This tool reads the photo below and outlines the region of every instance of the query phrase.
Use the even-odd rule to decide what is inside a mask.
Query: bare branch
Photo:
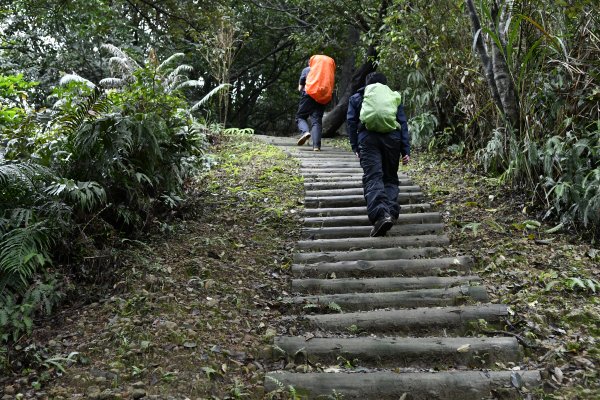
[[[193,29],[199,32],[203,30],[194,23],[186,18],[179,15],[173,13],[167,10],[155,3],[149,0],[137,0],[142,3],[167,16],[184,22]]]
[[[302,19],[298,16],[292,13],[288,10],[286,9],[273,6],[269,6],[264,4],[259,3],[255,0],[251,0],[251,3],[260,8],[268,10],[275,11],[282,13],[286,15],[294,20],[299,23],[301,27],[306,28],[307,28],[314,25]]]
[[[260,58],[256,60],[252,63],[247,65],[244,69],[240,71],[234,76],[232,76],[232,80],[236,80],[248,71],[257,65],[261,64],[265,60],[283,50],[292,46],[294,42],[291,40],[287,40],[271,51]]]

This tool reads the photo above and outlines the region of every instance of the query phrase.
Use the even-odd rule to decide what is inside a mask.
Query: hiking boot
[[[370,236],[373,237],[385,236],[387,232],[393,227],[394,223],[392,217],[387,214],[381,218],[376,221],[370,233]]]
[[[305,132],[300,138],[299,140],[298,138],[297,144],[298,146],[302,146],[303,145],[309,140],[311,136],[310,132]]]

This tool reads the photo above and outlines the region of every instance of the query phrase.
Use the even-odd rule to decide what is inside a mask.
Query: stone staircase
[[[317,372],[298,372],[297,368],[272,371],[266,374],[265,387],[267,392],[291,386],[301,398],[335,398],[335,394],[344,399],[453,399],[526,398],[528,390],[541,384],[540,371],[511,370],[506,366],[516,366],[521,357],[521,348],[516,338],[499,336],[488,337],[477,333],[482,326],[501,328],[508,313],[506,305],[489,303],[487,292],[479,277],[471,273],[472,257],[453,255],[446,248],[449,243],[440,214],[423,201],[422,191],[405,174],[400,177],[401,216],[386,237],[371,238],[361,183],[362,170],[355,156],[349,152],[325,147],[319,154],[307,146],[297,147],[291,138],[260,137],[299,159],[305,182],[305,201],[303,238],[297,244],[292,267],[291,297],[285,299],[290,315],[299,315],[293,335],[275,337],[269,356],[288,365],[322,366],[303,369]]]

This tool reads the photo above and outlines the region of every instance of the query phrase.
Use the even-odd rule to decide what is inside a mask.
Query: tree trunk
[[[494,73],[492,68],[492,64],[483,38],[483,34],[480,21],[473,3],[472,0],[466,0],[473,29],[473,33],[475,40],[474,47],[480,58],[488,85],[495,103],[500,110],[503,110],[502,103],[498,91],[494,77]]]
[[[344,94],[352,82],[352,78],[356,68],[356,53],[355,49],[359,42],[360,38],[360,33],[357,28],[352,25],[348,27],[347,40],[347,45],[343,63],[342,62],[339,66],[340,73],[336,75],[336,91],[334,91],[333,104],[337,104],[340,96]]]
[[[335,136],[340,126],[345,122],[349,100],[350,97],[359,89],[364,85],[365,79],[368,74],[376,69],[375,61],[377,54],[375,47],[371,45],[368,50],[365,62],[355,71],[349,84],[344,92],[340,97],[338,102],[332,111],[327,114],[323,120],[323,137],[331,137]]]
[[[498,19],[498,4],[494,1],[492,12],[492,18],[494,22],[498,21],[498,25],[494,26],[495,32],[498,36],[500,43],[504,49],[500,48],[495,41],[491,41],[492,49],[492,68],[494,77],[504,113],[514,129],[519,129],[520,115],[517,96],[516,96],[514,83],[505,58],[506,49],[505,38],[502,32],[505,25],[506,14],[505,13]]]
[[[376,70],[377,51],[376,47],[379,43],[373,43],[368,47],[366,58],[364,62],[361,66],[352,76],[351,81],[342,94],[333,110],[326,115],[323,120],[323,137],[331,137],[335,136],[338,130],[345,121],[348,107],[349,99],[357,90],[364,86],[366,76],[371,72]],[[382,0],[379,9],[377,18],[373,25],[365,22],[361,15],[355,16],[363,22],[358,27],[366,32],[371,30],[378,32],[383,24],[385,16],[390,5],[390,0]]]
[[[487,83],[495,103],[513,128],[518,130],[520,123],[520,113],[515,88],[504,54],[503,49],[493,40],[491,40],[491,58],[485,44],[481,24],[472,0],[466,0],[473,29],[474,41],[474,47],[480,58],[484,70]],[[499,18],[503,21],[498,21],[498,16],[499,10],[497,2],[494,0],[492,4],[492,30],[497,36],[501,46],[505,48],[505,43],[504,36],[502,32],[505,22],[506,14]]]

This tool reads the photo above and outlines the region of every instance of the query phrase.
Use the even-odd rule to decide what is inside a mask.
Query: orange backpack
[[[310,69],[306,79],[305,92],[317,102],[321,104],[326,104],[330,102],[333,94],[335,71],[335,61],[330,57],[323,55],[313,55],[310,59],[309,63]]]

